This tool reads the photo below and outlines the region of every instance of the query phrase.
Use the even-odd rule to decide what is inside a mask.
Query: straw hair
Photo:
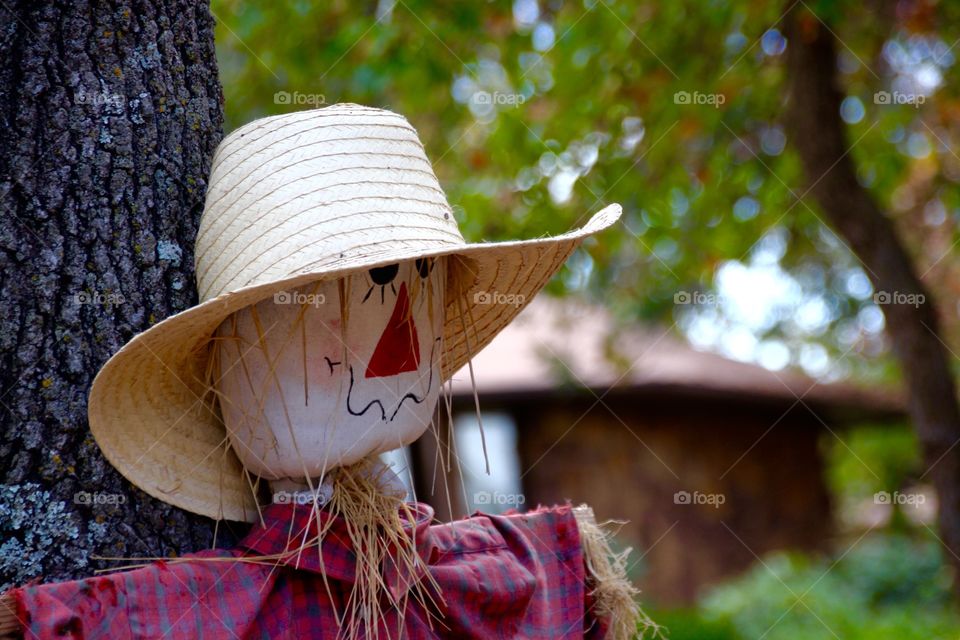
[[[367,459],[349,467],[337,469],[334,473],[333,494],[326,508],[332,517],[342,517],[356,559],[355,582],[341,616],[339,636],[349,639],[377,636],[377,629],[385,629],[389,637],[401,637],[405,617],[411,598],[425,614],[431,626],[443,600],[441,589],[418,553],[414,527],[418,516],[402,494],[393,494],[384,488],[381,476],[385,469],[374,460]],[[388,628],[388,616],[384,607],[396,614],[396,629]],[[390,580],[384,571],[389,565],[396,569],[397,576]],[[393,593],[400,586],[398,578],[407,582],[409,589],[399,589],[400,595]],[[322,541],[326,531],[321,528],[318,538]]]
[[[206,378],[210,338],[218,326],[234,312],[276,294],[319,280],[336,279],[358,271],[423,257],[449,256],[441,359],[444,382],[510,322],[558,270],[584,237],[610,226],[620,217],[620,207],[612,204],[596,214],[580,229],[552,238],[496,243],[466,244],[414,129],[402,116],[380,109],[345,104],[258,120],[235,131],[222,142],[214,158],[205,207],[195,247],[200,304],[164,320],[131,340],[104,365],[94,382],[89,401],[89,426],[105,456],[123,475],[151,496],[208,517],[252,521],[257,513],[253,492],[234,453],[227,448],[225,429],[210,398]],[[470,318],[469,336],[459,318]]]
[[[583,550],[589,592],[593,600],[593,615],[604,624],[607,631],[606,636],[614,640],[627,640],[638,637],[662,637],[660,629],[640,608],[638,601],[639,592],[628,579],[626,561],[631,551],[629,548],[616,554],[610,546],[610,540],[613,536],[612,532],[597,524],[592,508],[583,503],[574,509]]]

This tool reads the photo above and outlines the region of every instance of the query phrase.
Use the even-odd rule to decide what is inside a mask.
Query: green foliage
[[[901,489],[922,469],[920,453],[916,435],[907,425],[880,425],[859,427],[840,434],[842,441],[832,436],[825,437],[825,448],[828,484],[841,510],[880,491],[892,492]]]
[[[939,544],[934,540],[918,540],[899,535],[871,534],[860,540],[851,540],[848,547],[834,558],[821,560],[794,554],[778,554],[768,557],[739,579],[715,589],[703,600],[703,614],[707,620],[731,623],[740,638],[767,638],[771,640],[802,638],[884,638],[915,639],[956,638],[960,632],[960,618],[950,603],[949,576]]]
[[[642,640],[653,640],[660,637],[670,640],[736,640],[736,633],[733,626],[729,620],[714,619],[706,617],[701,611],[694,609],[677,609],[653,612],[651,617],[659,626],[659,636],[654,630],[647,630],[645,635],[638,636]]]
[[[725,305],[675,305],[677,291],[712,291],[723,264],[772,259],[797,287],[783,306],[745,327],[757,340],[754,357],[765,347],[789,351],[789,361],[819,375],[826,370],[822,350],[833,355],[833,372],[863,371],[862,356],[875,363],[882,323],[872,309],[870,286],[850,287],[864,275],[809,202],[796,158],[783,138],[784,44],[777,29],[785,3],[741,0],[616,1],[612,0],[433,3],[422,0],[328,3],[214,0],[219,60],[225,93],[228,128],[261,116],[346,100],[382,106],[404,113],[418,129],[468,240],[527,237],[564,232],[610,201],[624,204],[624,224],[587,244],[575,260],[580,270],[550,283],[554,292],[575,291],[594,295],[627,317],[672,322],[707,346],[723,347],[743,326]],[[955,98],[953,54],[945,49],[960,35],[951,2],[917,14],[876,13],[861,3],[824,0],[805,4],[841,38],[841,81],[854,102],[849,134],[860,176],[883,206],[905,201],[904,185],[921,168],[928,181],[908,193],[919,212],[927,199],[954,219],[960,202],[960,169],[938,171],[938,164],[953,164],[948,125],[936,115]],[[907,47],[914,65],[943,75],[942,87],[922,107],[874,104],[874,91],[891,89],[898,76],[880,52],[891,46]],[[803,322],[804,304],[816,306],[816,322]],[[719,338],[704,339],[704,324],[721,329]],[[888,377],[892,370],[874,365],[868,370],[876,377]],[[683,92],[695,98],[685,103],[675,97]]]

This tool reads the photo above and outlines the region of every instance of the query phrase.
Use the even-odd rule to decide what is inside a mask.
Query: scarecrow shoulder
[[[192,612],[230,608],[232,603],[218,600],[223,592],[215,586],[222,585],[229,592],[250,576],[250,572],[262,572],[261,566],[232,560],[236,555],[228,551],[213,550],[174,561],[157,561],[142,567],[78,580],[27,585],[9,590],[0,598],[0,638],[37,637],[132,637],[131,628],[150,628],[162,634],[172,630],[164,627],[165,620],[178,620],[177,626],[205,624],[205,620],[193,620]],[[195,607],[199,595],[207,607]]]

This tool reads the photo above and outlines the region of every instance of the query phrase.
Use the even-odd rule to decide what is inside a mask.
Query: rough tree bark
[[[211,544],[212,523],[175,509],[136,491],[103,459],[87,428],[86,402],[91,380],[103,362],[135,333],[195,302],[192,246],[202,206],[210,160],[222,133],[222,94],[217,74],[212,17],[204,0],[114,0],[110,2],[9,0],[0,7],[0,338],[0,588],[39,576],[48,581],[89,575],[96,565],[91,556],[159,556],[188,551]]]
[[[935,303],[919,278],[892,222],[857,179],[839,109],[843,95],[836,82],[837,56],[835,35],[806,10],[793,10],[787,15],[789,104],[786,119],[792,143],[800,157],[813,195],[833,227],[863,263],[876,291],[893,295],[923,296],[924,304],[886,304],[881,306],[894,352],[903,372],[908,398],[909,413],[922,446],[926,469],[938,493],[940,534],[949,551],[946,555],[960,574],[960,446],[960,415],[947,350],[938,335],[938,321]],[[954,579],[955,592],[960,596],[960,580]]]

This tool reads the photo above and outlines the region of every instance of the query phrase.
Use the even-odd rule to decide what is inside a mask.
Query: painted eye
[[[399,265],[397,264],[374,268],[369,270],[369,274],[373,282],[377,285],[386,285],[392,282],[398,273]]]
[[[418,258],[415,262],[416,269],[421,278],[427,278],[432,270],[434,264],[434,260],[430,258]]]
[[[370,269],[368,272],[373,283],[362,300],[361,304],[366,302],[374,291],[379,285],[381,294],[381,303],[384,303],[386,285],[389,285],[393,293],[396,294],[396,290],[392,282],[398,274],[399,264],[394,264]]]

